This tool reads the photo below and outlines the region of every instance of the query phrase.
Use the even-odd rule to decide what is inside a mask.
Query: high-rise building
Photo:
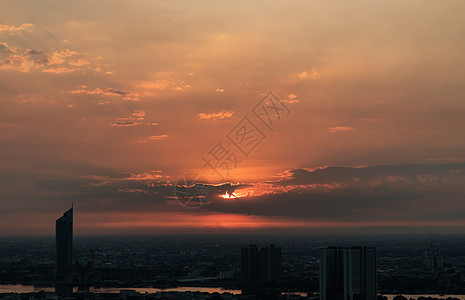
[[[274,244],[269,246],[261,249],[260,254],[260,270],[261,272],[260,277],[261,281],[266,282],[276,282],[280,278],[281,272],[281,248],[277,247]]]
[[[242,277],[243,281],[252,283],[267,282],[275,282],[280,278],[281,272],[281,248],[272,245],[260,249],[255,245],[251,245],[248,247],[241,248],[241,261]]]
[[[432,248],[425,249],[423,252],[423,266],[427,268],[437,269],[443,267],[443,259],[442,257],[439,249],[431,247]]]
[[[57,273],[56,279],[57,283],[71,284],[72,280],[73,247],[73,207],[66,211],[63,216],[56,220],[56,257]]]
[[[255,245],[250,245],[249,247],[245,247],[241,249],[241,262],[242,280],[248,282],[260,282],[260,253],[259,248]]]
[[[328,247],[320,249],[319,257],[320,283],[320,300],[376,300],[377,296],[376,279],[376,249],[372,247]]]

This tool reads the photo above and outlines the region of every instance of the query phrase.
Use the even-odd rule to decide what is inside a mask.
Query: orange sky
[[[364,226],[379,217],[381,226],[410,223],[415,227],[444,222],[456,225],[463,206],[464,118],[465,26],[463,1],[391,1],[382,3],[365,0],[342,3],[335,1],[212,1],[72,1],[0,2],[0,216],[13,215],[24,220],[38,218],[39,226],[26,221],[16,233],[48,233],[50,226],[42,216],[49,214],[52,222],[73,202],[87,214],[77,226],[86,233],[93,224],[115,224],[116,230],[136,232],[148,222],[115,222],[123,211],[135,213],[153,210],[173,228],[190,227],[185,222],[207,228],[224,226],[214,220],[228,216],[227,227],[270,226],[305,226],[353,223],[361,215]],[[186,173],[201,174],[210,185],[228,182],[249,185],[232,207],[220,201],[203,206],[203,214],[178,207],[172,200],[173,184]],[[205,163],[220,141],[227,151],[231,169],[220,177]],[[246,116],[257,134],[242,143],[260,141],[245,155],[234,143],[233,138]],[[261,121],[253,109],[271,91],[281,110],[269,115],[273,122],[271,128]],[[371,175],[359,176],[361,166],[405,166],[412,164],[422,167],[400,167],[394,170],[363,169]],[[312,172],[330,166],[345,166],[351,169],[335,171]],[[341,210],[331,213],[327,203],[340,203]],[[292,209],[282,208],[278,199],[293,202]],[[91,219],[92,209],[107,221]],[[4,228],[13,228],[13,220],[4,218]],[[182,222],[179,213],[193,218]],[[0,234],[11,233],[10,229],[0,229]],[[449,163],[446,167],[423,167]],[[217,197],[220,192],[215,188],[211,191]],[[300,183],[286,183],[293,178]]]

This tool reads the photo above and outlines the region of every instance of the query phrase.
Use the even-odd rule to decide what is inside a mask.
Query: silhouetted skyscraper
[[[259,249],[256,245],[251,245],[248,247],[241,248],[241,260],[242,278],[243,280],[251,283],[268,282],[273,282],[279,279],[281,272],[281,248],[271,245],[267,247]]]
[[[372,247],[329,247],[325,248],[321,248],[319,257],[320,263],[319,267],[320,273],[320,300],[376,300],[377,296],[376,281],[376,249]]]
[[[245,247],[241,249],[241,265],[242,277],[243,281],[252,282],[260,282],[260,255],[259,248],[255,245],[250,245],[249,247]]]
[[[281,248],[274,246],[276,245],[271,245],[265,248],[261,248],[260,255],[260,269],[261,273],[260,276],[260,280],[264,282],[273,282],[277,281],[280,277],[281,273]]]
[[[56,282],[60,284],[72,284],[72,274],[73,252],[73,207],[66,211],[63,216],[56,220],[56,255],[57,273]]]

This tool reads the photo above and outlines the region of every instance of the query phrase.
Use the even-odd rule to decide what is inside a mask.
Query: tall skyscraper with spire
[[[56,283],[60,285],[72,285],[72,274],[73,252],[73,206],[67,211],[65,212],[63,216],[56,220],[56,260],[57,270]]]

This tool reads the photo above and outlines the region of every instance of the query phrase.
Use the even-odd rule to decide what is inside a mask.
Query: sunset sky
[[[337,232],[465,232],[465,17],[465,1],[431,1],[330,1],[302,0],[280,1],[167,0],[107,1],[0,1],[0,235],[54,235],[54,221],[75,202],[75,234],[262,231]],[[176,199],[175,186],[179,179],[200,176],[209,191],[208,201],[202,207],[186,208]]]

